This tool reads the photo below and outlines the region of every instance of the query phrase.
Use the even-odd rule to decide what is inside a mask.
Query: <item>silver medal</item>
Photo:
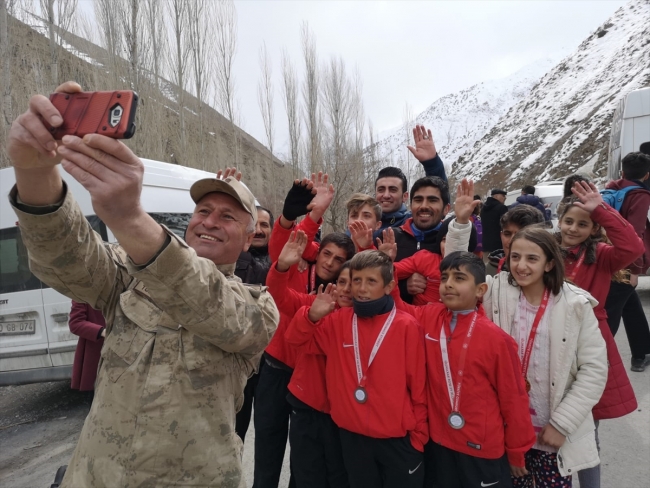
[[[451,427],[455,429],[462,429],[465,423],[464,419],[460,413],[458,412],[451,412],[448,418],[448,422]]]
[[[355,389],[354,394],[355,400],[359,403],[364,404],[367,400],[367,394],[364,388],[362,387],[357,387],[359,388]]]

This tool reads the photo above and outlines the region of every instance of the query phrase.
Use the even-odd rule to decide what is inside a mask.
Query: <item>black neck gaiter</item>
[[[381,298],[370,301],[358,301],[353,298],[353,306],[355,314],[360,317],[370,317],[383,314],[388,313],[394,308],[394,298],[390,295],[385,295]]]

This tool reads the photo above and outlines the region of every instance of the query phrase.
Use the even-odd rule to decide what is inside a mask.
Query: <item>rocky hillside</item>
[[[489,132],[454,164],[452,174],[454,178],[470,177],[480,182],[480,191],[486,191],[491,187],[520,188],[523,184],[561,178],[578,170],[591,173],[597,178],[605,178],[611,121],[617,102],[630,91],[650,85],[650,0],[632,0],[618,11],[586,39],[573,54],[566,58],[542,78],[529,94],[510,109]]]
[[[533,87],[555,64],[552,59],[544,59],[531,64],[505,78],[483,82],[452,94],[447,95],[437,100],[415,118],[415,122],[432,129],[436,146],[447,166],[451,168],[454,162],[486,134],[511,107],[527,96]],[[409,129],[407,132],[403,126],[381,133],[376,146],[377,155],[388,161],[397,164],[406,157],[406,146],[411,138]]]

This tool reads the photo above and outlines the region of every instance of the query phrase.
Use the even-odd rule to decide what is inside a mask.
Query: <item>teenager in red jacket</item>
[[[297,486],[335,488],[346,488],[349,484],[340,446],[339,430],[330,417],[330,409],[325,382],[325,357],[308,354],[298,354],[288,390],[287,400],[291,407],[289,439],[291,447],[291,457],[292,475],[295,479]],[[280,312],[288,317],[293,317],[302,306],[310,306],[317,297],[293,290],[289,285],[289,269],[300,261],[308,241],[307,235],[303,231],[292,232],[277,261],[272,265],[267,277],[267,285]],[[352,307],[349,265],[349,261],[343,265],[336,282],[337,296],[337,308]]]
[[[71,388],[83,391],[93,391],[105,335],[105,321],[102,313],[86,304],[73,301],[69,321],[69,327],[71,332],[79,337],[75,352],[71,383]]]
[[[286,334],[289,343],[303,346],[305,353],[326,356],[326,382],[332,417],[339,427],[344,458],[351,487],[422,487],[424,474],[422,450],[428,438],[426,403],[426,372],[422,331],[414,317],[396,310],[390,293],[394,285],[392,260],[381,251],[364,251],[353,258],[350,265],[352,282],[353,308],[343,308],[334,312],[335,302],[331,286],[319,294],[310,308],[304,307],[294,318]]]
[[[284,333],[293,316],[281,313],[281,319],[277,329],[263,356],[264,366],[261,370],[256,393],[254,416],[255,442],[254,488],[277,488],[282,468],[282,464],[289,430],[289,422],[292,406],[287,400],[288,387],[296,362],[297,350],[286,344]],[[269,243],[269,254],[272,261],[276,261],[293,230],[304,230],[308,238],[307,250],[312,245],[313,239],[324,214],[333,198],[334,190],[326,175],[319,173],[313,180],[296,180],[286,197],[282,214],[273,229]],[[288,271],[287,283],[290,288],[301,293],[310,293],[322,284],[335,283],[342,265],[354,255],[354,245],[349,237],[342,233],[333,233],[324,237],[317,249],[314,262],[309,265],[307,270],[301,273],[294,264]],[[306,214],[305,218],[296,227],[295,219]]]
[[[502,487],[512,486],[510,474],[517,476],[525,473],[525,454],[534,444],[536,438],[531,421],[528,399],[514,340],[477,310],[477,303],[487,289],[485,281],[485,265],[480,258],[469,252],[454,252],[444,258],[440,266],[442,303],[434,303],[419,307],[403,304],[420,322],[425,332],[425,345],[427,362],[429,429],[431,440],[425,451],[425,486],[471,488],[493,484]]]
[[[599,303],[594,309],[601,333],[607,345],[608,373],[607,383],[601,399],[592,410],[595,421],[621,417],[636,410],[637,403],[633,389],[607,321],[607,314],[604,306],[610,287],[610,280],[613,274],[628,266],[644,252],[644,246],[631,224],[624,219],[617,211],[605,203],[601,195],[593,184],[585,182],[577,182],[573,187],[574,196],[563,200],[558,211],[560,232],[555,235],[563,250],[566,275],[568,279],[590,293]],[[589,488],[600,486],[600,465],[578,472],[581,488]],[[611,241],[611,245],[604,242],[603,229]],[[596,437],[598,430],[598,423],[596,423]]]

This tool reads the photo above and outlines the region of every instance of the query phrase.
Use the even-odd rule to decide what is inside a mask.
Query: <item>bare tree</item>
[[[185,89],[187,85],[188,35],[188,4],[187,0],[167,0],[167,7],[172,26],[174,47],[173,52],[173,62],[171,66],[174,80],[177,91],[177,103],[179,119],[179,132],[180,148],[181,157],[185,156],[186,148],[185,105]]]
[[[234,149],[235,163],[239,163],[239,144],[236,124],[238,120],[238,105],[235,92],[235,79],[233,71],[237,40],[237,24],[236,11],[232,0],[218,0],[217,4],[215,28],[216,32],[216,63],[217,71],[216,75],[219,107],[222,113],[228,118],[231,123],[232,138]]]
[[[210,62],[214,56],[214,44],[209,36],[210,30],[215,21],[215,15],[214,3],[208,0],[195,0],[189,4],[189,48],[191,53],[192,71],[195,93],[198,103],[197,109],[199,117],[199,142],[198,155],[203,169],[207,169],[206,164],[207,160],[205,156],[204,101],[207,91],[212,84],[214,71]]]
[[[303,59],[305,64],[305,79],[303,85],[303,97],[305,109],[305,115],[307,130],[307,152],[309,164],[309,171],[314,172],[318,170],[322,163],[321,148],[321,128],[319,110],[319,82],[318,63],[315,40],[313,35],[310,30],[307,22],[303,22],[301,29],[301,39],[303,55]]]
[[[95,15],[102,40],[102,44],[106,52],[106,58],[103,63],[106,67],[111,81],[111,85],[116,86],[121,77],[120,57],[123,47],[123,43],[122,24],[120,20],[120,15],[119,4],[113,0],[94,0],[94,4]]]
[[[166,38],[164,29],[165,25],[164,13],[161,6],[161,0],[145,0],[145,14],[148,40],[151,47],[148,65],[153,68],[154,82],[157,88],[160,88],[160,81],[164,68],[163,60],[165,59],[166,46],[165,42]]]
[[[13,118],[12,113],[11,86],[11,66],[9,52],[8,20],[7,13],[8,9],[7,0],[0,0],[0,58],[2,62],[2,120],[0,125],[2,130],[0,137],[5,141],[5,131],[12,122]]]
[[[299,114],[298,85],[297,76],[286,49],[284,49],[282,55],[283,100],[287,117],[289,135],[290,159],[294,179],[299,177],[302,173],[300,168],[299,153],[301,134],[301,123]]]
[[[54,88],[59,85],[58,72],[58,52],[64,33],[68,31],[72,24],[77,6],[77,0],[40,0],[40,4],[41,12],[47,22],[50,45],[50,74],[52,87]]]
[[[258,85],[258,101],[265,129],[267,141],[267,146],[273,156],[274,132],[274,98],[272,78],[272,70],[265,42],[260,49],[259,54],[259,60],[261,75]]]

